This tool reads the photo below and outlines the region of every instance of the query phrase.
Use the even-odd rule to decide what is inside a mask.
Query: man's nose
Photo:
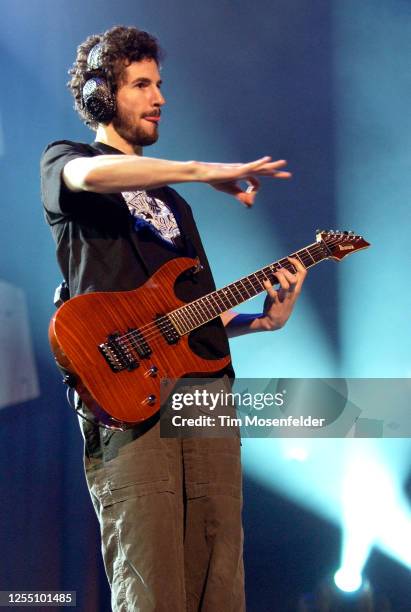
[[[157,89],[154,95],[154,103],[155,105],[160,107],[164,105],[166,101],[160,89],[157,88]]]

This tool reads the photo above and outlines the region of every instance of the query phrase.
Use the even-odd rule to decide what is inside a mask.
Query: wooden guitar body
[[[159,318],[185,304],[175,296],[174,285],[178,276],[196,265],[196,260],[188,258],[176,258],[165,264],[142,286],[132,291],[90,293],[74,297],[60,307],[50,322],[49,339],[57,364],[72,375],[72,385],[81,398],[100,420],[113,427],[126,428],[145,420],[160,409],[160,383],[162,379],[164,398],[173,388],[167,389],[167,380],[181,378],[189,375],[193,377],[208,375],[220,371],[230,363],[230,356],[214,360],[202,358],[194,353],[188,345],[188,335],[181,335],[171,343],[156,322]],[[121,345],[134,360],[128,367],[114,371],[100,345],[110,346],[110,336],[121,335]],[[140,355],[136,349],[136,336],[140,344]],[[114,359],[112,351],[109,356]]]

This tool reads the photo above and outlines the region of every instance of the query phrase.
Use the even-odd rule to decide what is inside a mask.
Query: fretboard
[[[273,285],[277,283],[276,272],[281,268],[285,268],[295,273],[295,269],[288,258],[284,258],[273,263],[216,291],[210,293],[169,313],[169,318],[180,335],[184,335],[219,316],[223,313],[256,296],[265,290],[263,281],[268,279]],[[329,253],[325,245],[321,242],[316,242],[290,255],[290,256],[300,260],[305,268],[310,268],[328,257]]]

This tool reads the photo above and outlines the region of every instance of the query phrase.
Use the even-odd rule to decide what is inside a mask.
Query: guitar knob
[[[155,404],[156,402],[156,396],[154,395],[150,395],[145,398],[142,403],[150,405],[150,406]]]
[[[152,377],[156,377],[158,372],[158,368],[154,365],[153,365],[146,371],[145,375],[148,376]]]

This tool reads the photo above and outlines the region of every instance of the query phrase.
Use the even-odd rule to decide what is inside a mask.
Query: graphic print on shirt
[[[148,227],[164,240],[169,243],[174,245],[175,239],[181,235],[175,218],[172,212],[165,203],[161,200],[148,195],[146,191],[134,191],[132,192],[122,192],[122,195],[134,219],[134,229],[137,231],[143,227]]]

